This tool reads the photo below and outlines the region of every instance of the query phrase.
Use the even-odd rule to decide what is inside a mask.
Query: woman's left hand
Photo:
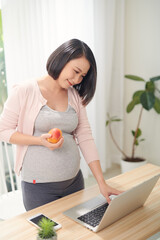
[[[120,191],[114,188],[113,188],[104,182],[105,183],[101,183],[99,186],[100,191],[102,195],[106,198],[107,202],[110,203],[111,201],[112,200],[108,197],[111,195],[118,195],[122,193],[124,191]]]

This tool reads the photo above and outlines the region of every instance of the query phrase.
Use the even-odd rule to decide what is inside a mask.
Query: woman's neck
[[[40,78],[39,82],[40,86],[44,88],[46,90],[50,92],[58,93],[63,91],[64,93],[64,90],[67,91],[61,87],[58,82],[58,81],[53,79],[51,76],[47,75],[46,75],[44,76],[41,78]]]

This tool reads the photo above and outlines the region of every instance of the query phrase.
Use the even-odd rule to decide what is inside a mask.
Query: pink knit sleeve
[[[77,138],[80,149],[85,159],[88,164],[93,161],[95,160],[99,160],[99,157],[97,149],[93,138],[92,133],[88,119],[86,111],[86,108],[82,105],[81,100],[79,97],[79,103],[78,120],[78,125],[76,131],[75,130],[76,138]]]
[[[4,108],[2,113],[0,117],[0,140],[2,141],[9,142],[11,135],[16,131],[18,120],[20,104],[20,100],[19,100],[17,88],[14,88],[11,93],[4,105]]]

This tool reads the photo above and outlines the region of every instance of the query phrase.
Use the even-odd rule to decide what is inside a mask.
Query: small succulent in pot
[[[53,223],[50,219],[42,218],[39,223],[40,224],[38,224],[40,228],[38,232],[37,240],[57,240],[57,235],[55,230],[54,229],[54,221]]]

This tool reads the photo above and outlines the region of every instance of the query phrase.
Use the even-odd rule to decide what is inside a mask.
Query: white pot
[[[52,238],[47,239],[43,239],[38,236],[37,235],[37,240],[57,240],[57,236],[53,236]]]
[[[122,160],[121,161],[121,172],[124,173],[139,167],[145,165],[147,162],[147,160],[146,160],[139,162],[129,162]]]

